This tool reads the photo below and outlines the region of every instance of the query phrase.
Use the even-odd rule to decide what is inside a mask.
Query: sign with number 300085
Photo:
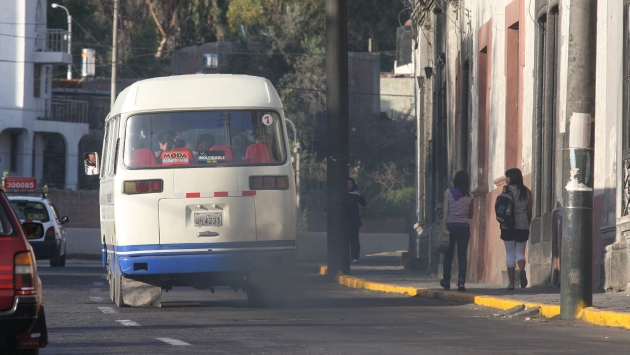
[[[28,177],[6,177],[4,180],[4,189],[27,190],[36,190],[36,178]]]

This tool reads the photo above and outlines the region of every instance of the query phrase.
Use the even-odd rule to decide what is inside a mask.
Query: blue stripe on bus
[[[284,247],[295,247],[295,240],[280,240],[276,241],[264,241],[242,242],[203,243],[170,244],[155,244],[119,246],[107,245],[108,250],[113,250],[116,252],[150,251],[186,249],[238,248],[261,248]]]
[[[215,272],[234,272],[250,270],[265,265],[271,265],[288,267],[295,264],[295,252],[291,251],[267,251],[263,252],[248,252],[227,254],[183,255],[121,256],[116,257],[120,268],[114,272],[117,274],[122,273],[128,275],[155,275],[178,274],[200,273]],[[135,267],[139,265],[143,267]]]

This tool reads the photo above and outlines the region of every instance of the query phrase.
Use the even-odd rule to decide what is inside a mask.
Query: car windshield
[[[19,200],[11,200],[10,203],[17,215],[20,220],[34,220],[44,222],[48,222],[50,219],[49,214],[44,204],[40,202],[33,201]]]
[[[128,167],[136,169],[153,168],[171,168],[233,166],[283,164],[286,160],[285,142],[279,115],[275,112],[262,110],[223,110],[219,111],[169,112],[134,115],[127,120],[126,129],[124,164]]]

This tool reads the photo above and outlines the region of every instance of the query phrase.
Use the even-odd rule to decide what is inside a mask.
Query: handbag
[[[444,195],[444,206],[441,224],[439,228],[434,229],[432,233],[432,246],[435,252],[444,253],[449,249],[450,245],[450,233],[446,226],[446,221],[448,213],[448,198],[449,190],[447,189]]]

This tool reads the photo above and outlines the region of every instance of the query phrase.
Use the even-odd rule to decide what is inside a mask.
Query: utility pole
[[[569,17],[568,52],[569,63],[567,77],[567,103],[566,132],[564,154],[563,185],[563,203],[564,209],[562,239],[561,286],[561,319],[576,319],[583,308],[592,305],[592,258],[593,208],[593,180],[594,152],[593,122],[595,103],[595,70],[596,24],[597,0],[571,0]]]
[[[111,78],[111,88],[110,109],[113,108],[115,102],[116,96],[117,67],[117,34],[118,20],[119,4],[119,0],[114,0],[113,37],[112,54],[112,58],[111,71],[112,69]]]
[[[327,190],[328,203],[327,218],[327,256],[328,273],[329,277],[335,277],[340,271],[349,275],[350,269],[349,241],[346,232],[347,216],[347,183],[349,174],[348,163],[348,71],[347,30],[347,0],[326,0],[326,82],[327,114]]]

